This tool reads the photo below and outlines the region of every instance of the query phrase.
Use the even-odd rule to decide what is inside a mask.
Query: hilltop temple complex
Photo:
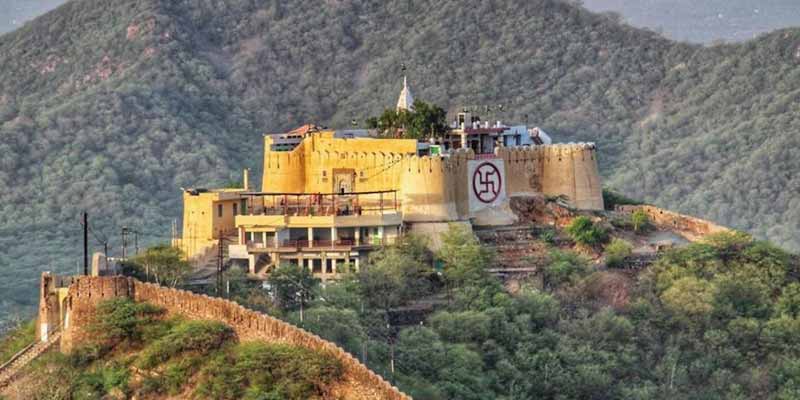
[[[466,110],[456,115],[446,134],[424,141],[400,138],[382,138],[371,130],[332,130],[306,125],[287,133],[264,135],[263,173],[260,191],[251,187],[245,170],[242,188],[184,189],[182,235],[174,242],[192,259],[215,254],[223,242],[229,258],[246,264],[251,275],[263,277],[276,265],[288,263],[308,268],[323,279],[334,278],[341,272],[359,268],[370,251],[381,245],[393,243],[406,232],[429,234],[442,231],[451,223],[486,226],[509,225],[517,221],[509,206],[510,197],[531,195],[560,196],[576,209],[591,210],[604,209],[594,143],[553,144],[543,131],[525,126],[507,126],[498,121],[491,125]],[[405,80],[396,109],[413,109],[413,98]]]

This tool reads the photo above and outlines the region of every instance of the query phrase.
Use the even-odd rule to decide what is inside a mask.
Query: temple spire
[[[401,91],[396,107],[396,111],[404,110],[409,111],[413,110],[413,104],[414,100],[409,87],[407,83],[407,78],[404,74],[403,83],[403,88]]]

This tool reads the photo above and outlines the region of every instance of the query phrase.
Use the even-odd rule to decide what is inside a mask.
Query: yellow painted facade
[[[383,211],[341,215],[300,215],[299,206],[290,215],[270,215],[265,211],[257,215],[233,215],[246,213],[245,208],[261,210],[283,206],[277,196],[248,195],[244,188],[196,193],[184,192],[183,237],[175,242],[191,257],[202,254],[217,243],[221,230],[226,236],[238,230],[239,246],[245,245],[248,237],[271,240],[275,248],[279,247],[278,241],[290,239],[292,229],[296,237],[300,229],[330,229],[330,240],[336,241],[336,228],[362,229],[379,229],[383,232],[396,232],[403,223],[433,223],[470,220],[468,163],[476,157],[471,149],[458,149],[445,156],[417,156],[417,140],[406,139],[339,138],[331,130],[306,135],[296,147],[287,151],[272,151],[273,136],[265,136],[261,194],[287,193],[308,195],[339,193],[346,194],[385,191],[393,193],[361,195],[361,201],[376,204],[395,203],[396,208],[387,213]],[[541,193],[552,196],[564,195],[574,207],[581,209],[603,209],[602,192],[594,145],[581,143],[495,149],[495,157],[503,160],[506,181],[504,187],[507,196]],[[317,240],[308,234],[304,240]],[[243,201],[255,202],[244,205]]]
[[[202,254],[217,245],[220,234],[227,236],[235,233],[235,215],[243,212],[242,207],[242,199],[238,191],[232,190],[200,192],[195,194],[184,190],[183,197],[184,210],[183,215],[182,235],[180,239],[175,240],[174,245],[182,249],[187,256],[192,257]]]

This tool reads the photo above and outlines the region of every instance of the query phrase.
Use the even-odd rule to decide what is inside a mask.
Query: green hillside
[[[287,129],[308,121],[346,127],[354,117],[360,121],[392,104],[400,87],[399,66],[405,62],[415,95],[451,110],[464,106],[504,105],[504,112],[492,116],[506,121],[534,121],[561,141],[590,140],[598,142],[605,182],[629,195],[740,228],[794,250],[800,249],[800,199],[795,195],[800,187],[797,126],[800,30],[779,31],[744,44],[707,48],[676,43],[556,0],[458,2],[453,0],[360,1],[138,0],[73,0],[0,39],[0,249],[0,306],[4,310],[29,309],[35,298],[36,278],[40,270],[74,271],[80,242],[79,212],[89,208],[97,237],[109,236],[112,253],[119,254],[119,230],[125,225],[142,230],[145,243],[168,239],[172,219],[180,215],[180,186],[209,186],[227,182],[245,165],[259,174],[261,132]]]

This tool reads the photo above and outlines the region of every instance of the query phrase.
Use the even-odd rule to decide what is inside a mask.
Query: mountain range
[[[80,212],[89,210],[93,251],[108,240],[112,254],[120,254],[119,234],[123,226],[139,230],[141,245],[169,240],[171,222],[180,215],[180,187],[221,185],[239,176],[241,168],[250,167],[259,176],[261,133],[278,132],[309,122],[341,127],[360,122],[392,105],[402,84],[401,65],[405,65],[415,97],[444,106],[450,113],[464,106],[493,109],[489,118],[538,124],[559,141],[596,141],[606,185],[633,197],[742,229],[792,250],[800,250],[800,150],[800,109],[800,29],[782,29],[740,44],[703,46],[671,41],[654,32],[624,25],[614,15],[593,13],[575,4],[554,0],[504,1],[406,0],[395,2],[360,0],[281,1],[219,0],[74,0],[0,37],[0,256],[0,288],[4,311],[32,308],[38,273],[43,270],[72,271],[79,267],[81,235]]]

